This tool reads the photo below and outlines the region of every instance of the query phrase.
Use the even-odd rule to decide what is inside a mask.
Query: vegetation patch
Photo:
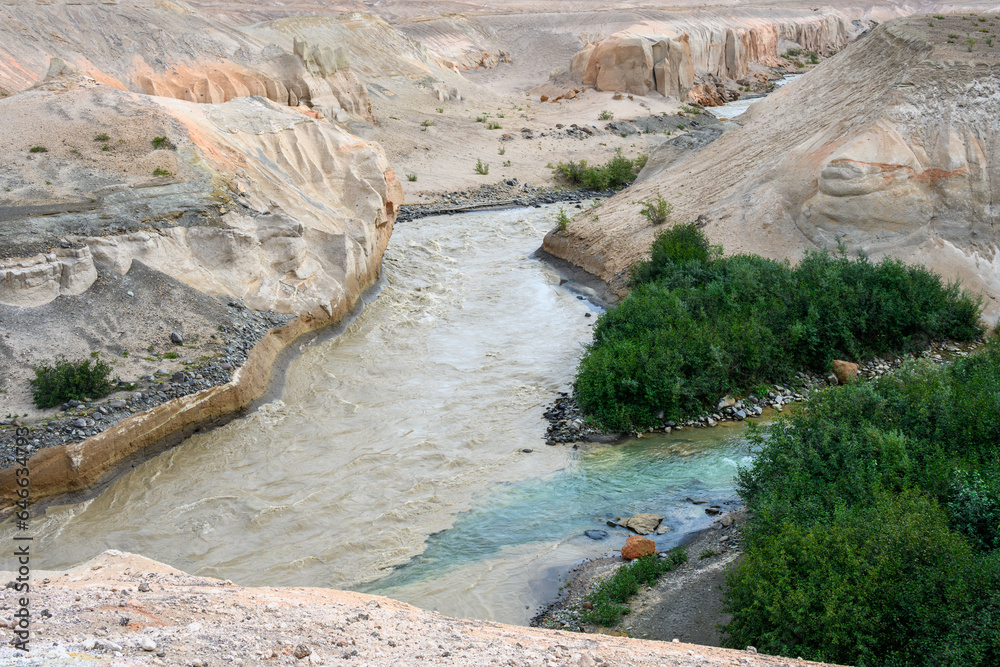
[[[582,622],[605,626],[616,625],[620,617],[629,613],[628,601],[638,593],[641,586],[652,586],[661,575],[671,571],[688,560],[687,551],[679,547],[667,552],[667,558],[661,558],[655,554],[634,560],[621,566],[615,573],[599,582],[593,591],[584,596],[584,600],[590,603],[591,608],[583,610],[580,617]]]
[[[70,400],[81,400],[85,398],[98,398],[109,394],[116,386],[108,379],[113,369],[111,365],[100,360],[96,351],[90,358],[76,361],[69,361],[63,356],[59,356],[52,365],[44,363],[34,367],[35,378],[29,381],[31,387],[33,401],[38,408],[43,409],[55,406]]]
[[[597,166],[589,166],[586,160],[572,161],[566,163],[560,162],[555,168],[558,175],[569,184],[595,190],[618,189],[632,183],[646,163],[649,155],[641,155],[634,159],[626,158],[619,148],[613,157],[603,165]]]
[[[1000,664],[1000,451],[1000,342],[994,337],[982,351],[944,366],[915,361],[880,379],[823,392],[804,410],[750,435],[756,455],[753,466],[738,473],[738,489],[753,519],[744,527],[744,560],[729,577],[726,596],[732,621],[724,628],[726,646],[754,645],[762,652],[854,665],[943,665],[982,666]]]
[[[957,283],[946,284],[933,272],[889,258],[875,264],[862,254],[851,260],[845,252],[811,251],[796,266],[752,255],[721,256],[721,248],[711,247],[698,226],[688,223],[664,230],[656,237],[649,260],[635,264],[631,273],[632,292],[619,306],[602,314],[594,329],[594,337],[579,366],[575,392],[581,408],[609,429],[647,428],[661,419],[678,419],[715,407],[721,396],[747,392],[762,384],[787,383],[802,369],[825,371],[832,359],[859,359],[916,351],[937,337],[968,341],[981,335],[981,300],[962,291]]]

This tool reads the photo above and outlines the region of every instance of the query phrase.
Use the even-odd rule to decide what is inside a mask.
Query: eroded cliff
[[[796,259],[808,248],[834,247],[838,241],[876,256],[891,255],[930,266],[948,279],[961,278],[965,285],[988,296],[987,313],[995,316],[1000,286],[995,185],[998,177],[996,116],[1000,102],[1000,54],[989,35],[1000,23],[995,15],[952,16],[937,19],[924,15],[885,23],[863,40],[757,104],[738,120],[743,127],[727,134],[689,158],[643,174],[642,181],[589,215],[578,216],[565,231],[548,234],[544,248],[610,281],[621,280],[622,271],[645,254],[657,230],[638,214],[640,200],[660,193],[674,204],[673,221],[699,220],[712,240],[723,244],[727,252],[753,252],[772,257]],[[950,37],[971,24],[984,29],[970,45]]]

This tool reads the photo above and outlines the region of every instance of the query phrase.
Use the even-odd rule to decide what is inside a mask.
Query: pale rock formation
[[[842,12],[828,12],[818,17],[800,16],[772,19],[744,18],[667,21],[651,21],[630,27],[594,44],[588,44],[571,58],[569,71],[574,80],[604,90],[644,95],[654,88],[659,94],[697,102],[710,106],[720,105],[733,96],[725,87],[726,81],[743,79],[751,74],[754,65],[771,67],[787,64],[778,53],[779,42],[795,43],[806,49],[827,53],[841,49],[868,25],[868,21],[856,22]]]
[[[645,96],[653,86],[653,63],[651,44],[644,37],[625,34],[619,34],[600,43],[592,49],[582,78],[582,84],[596,86],[598,90],[625,92]]]
[[[771,257],[797,259],[806,249],[846,244],[850,250],[863,249],[875,258],[889,255],[928,266],[948,279],[960,278],[968,288],[987,296],[986,313],[992,319],[1000,309],[1000,258],[995,183],[1000,182],[1000,165],[994,157],[999,140],[995,120],[1000,113],[1000,56],[983,41],[971,51],[946,43],[948,34],[962,27],[959,17],[936,21],[932,31],[924,17],[893,20],[877,28],[871,35],[750,108],[740,119],[743,128],[725,134],[689,158],[680,161],[658,160],[655,152],[634,190],[609,200],[596,215],[582,217],[569,225],[569,232],[549,233],[544,248],[609,281],[644,254],[657,231],[637,216],[633,202],[660,192],[674,204],[672,221],[703,220],[709,238],[729,252],[752,252]]]
[[[193,102],[215,104],[246,96],[260,96],[290,107],[304,105],[339,123],[355,117],[373,123],[375,119],[367,92],[351,69],[347,50],[326,44],[312,45],[304,40],[279,47],[224,24],[189,7],[146,0],[123,0],[119,2],[25,3],[5,9],[4,21],[0,21],[0,86],[6,91],[23,90],[40,81],[51,58],[76,68],[98,81],[119,88]],[[123,50],[113,35],[126,34],[130,48]],[[59,40],[49,39],[50,34],[60,34]]]
[[[91,286],[97,277],[93,256],[89,247],[61,249],[32,257],[0,259],[0,303],[23,306],[34,306],[49,302],[59,296],[81,294]]]

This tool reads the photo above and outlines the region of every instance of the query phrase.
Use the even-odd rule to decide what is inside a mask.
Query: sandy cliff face
[[[872,35],[756,105],[739,120],[743,127],[725,135],[689,159],[643,175],[642,183],[611,200],[596,216],[584,216],[570,224],[568,232],[548,235],[544,247],[609,280],[644,254],[656,231],[638,215],[638,200],[659,192],[674,204],[673,221],[707,220],[706,232],[729,252],[754,252],[774,257],[797,258],[807,248],[833,246],[839,240],[875,256],[890,255],[927,264],[948,278],[961,277],[969,287],[988,295],[987,312],[996,314],[1000,285],[995,184],[998,178],[996,117],[1000,109],[1000,58],[993,47],[978,41],[971,51],[946,41],[967,22],[955,16],[929,26],[927,17],[895,20],[878,28]],[[995,16],[986,25],[998,25]]]
[[[869,20],[858,20],[868,12],[859,8],[855,13],[837,11],[776,13],[772,18],[733,15],[709,17],[699,20],[684,18],[672,21],[658,18],[640,23],[586,47],[571,59],[570,74],[578,82],[604,90],[644,95],[655,89],[661,95],[713,105],[722,103],[722,93],[716,93],[716,82],[729,80],[740,81],[764,67],[776,67],[790,64],[779,55],[789,46],[797,45],[804,49],[826,54],[838,51],[871,25]]]
[[[51,58],[60,58],[102,83],[130,91],[202,103],[220,103],[239,97],[257,95],[288,106],[306,105],[342,122],[352,115],[374,123],[370,100],[350,66],[346,53],[307,44],[289,44],[283,50],[196,10],[187,4],[152,0],[124,0],[110,3],[97,0],[56,1],[50,2],[22,2],[0,7],[0,90],[11,93],[28,88],[44,78]]]

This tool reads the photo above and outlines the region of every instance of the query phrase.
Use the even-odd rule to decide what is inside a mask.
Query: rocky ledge
[[[14,636],[10,621],[2,621],[0,659],[2,664],[76,666],[96,663],[128,666],[181,665],[188,667],[271,665],[503,665],[587,667],[660,664],[679,667],[739,665],[804,665],[813,663],[698,646],[511,626],[490,622],[453,619],[382,597],[317,588],[245,588],[228,581],[191,576],[140,556],[111,550],[67,572],[33,572],[30,654],[9,647]],[[0,591],[0,605],[12,610],[21,594],[9,587]],[[16,573],[6,572],[0,579],[14,579]]]

